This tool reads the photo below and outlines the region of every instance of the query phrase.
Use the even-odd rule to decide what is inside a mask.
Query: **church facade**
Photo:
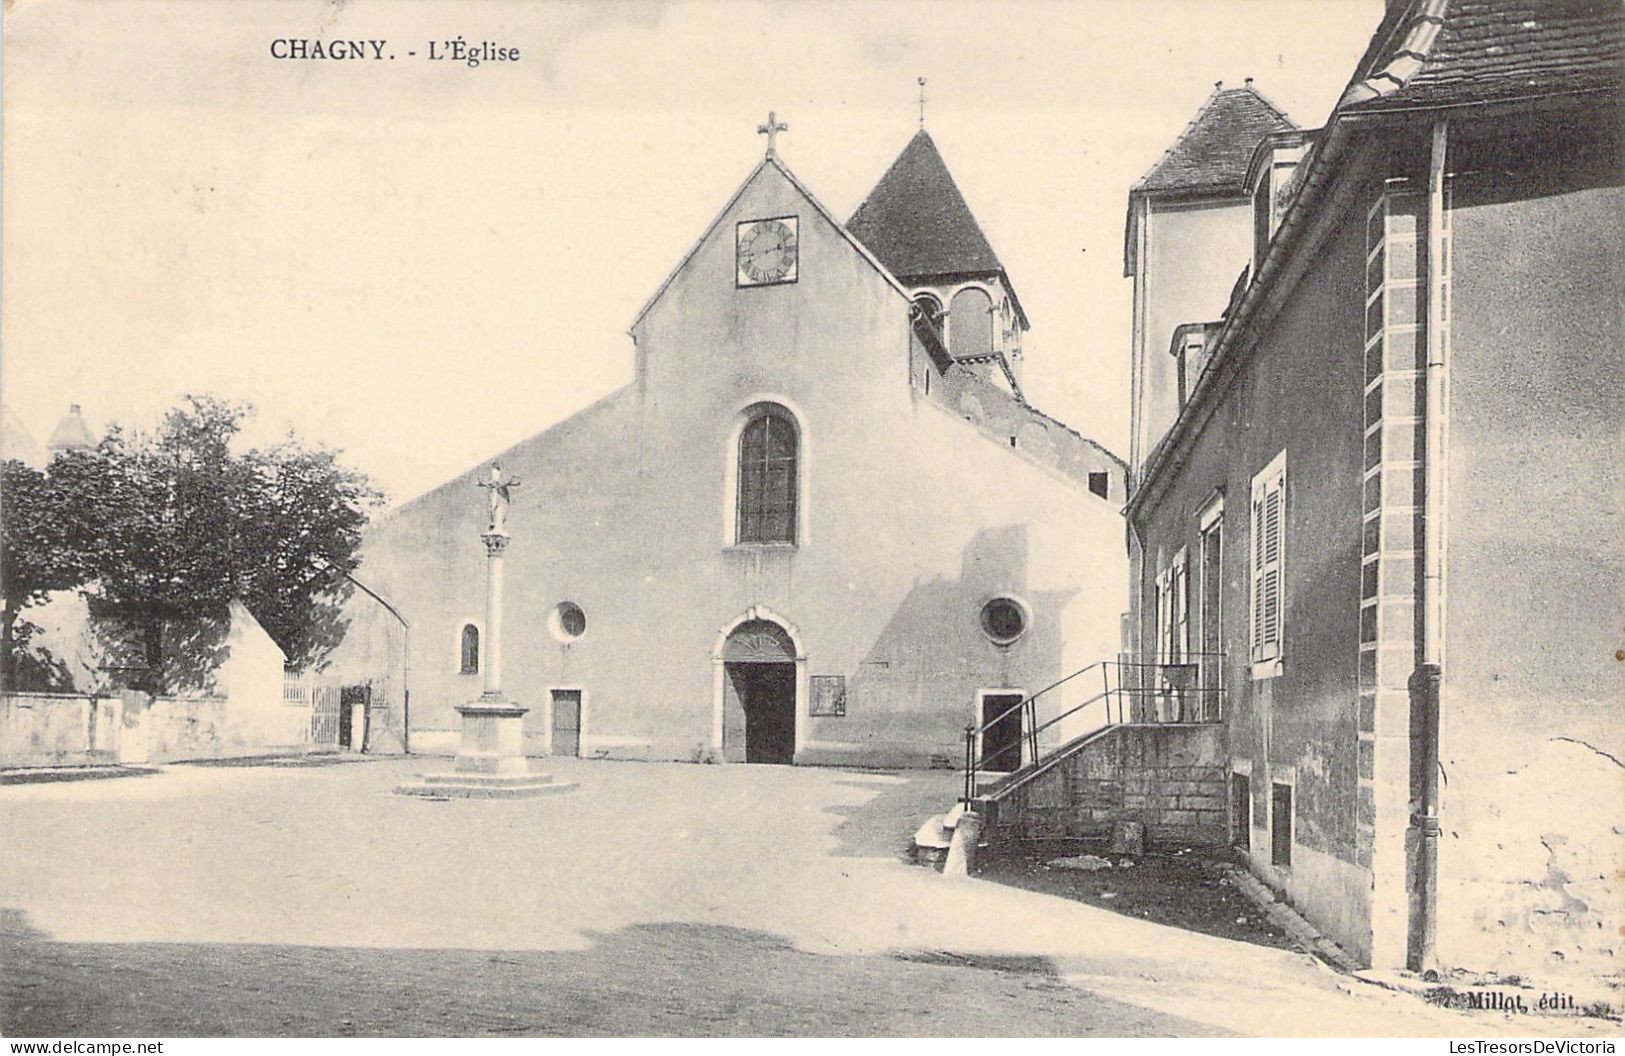
[[[502,648],[503,691],[524,706],[527,751],[627,758],[904,766],[959,765],[965,727],[1117,649],[1128,584],[1122,515],[1126,467],[1116,456],[1029,405],[1019,381],[1025,319],[1009,279],[923,129],[845,225],[788,171],[771,148],[631,324],[636,366],[631,384],[495,458],[514,477]],[[344,682],[404,680],[407,706],[372,718],[373,745],[429,752],[455,749],[459,705],[479,695],[484,649],[483,462],[380,520],[366,540],[348,636],[332,662]]]

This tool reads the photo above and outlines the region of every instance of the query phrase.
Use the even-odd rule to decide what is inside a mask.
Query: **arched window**
[[[921,293],[914,297],[913,303],[924,319],[940,330],[943,313],[942,303],[934,296],[928,293]]]
[[[738,497],[736,541],[740,543],[796,543],[798,435],[794,421],[784,409],[774,405],[761,405],[747,422],[740,434],[738,456]]]
[[[479,629],[472,623],[463,625],[460,641],[460,673],[467,674],[479,673],[480,654]]]
[[[990,354],[993,350],[993,307],[991,299],[985,291],[976,287],[967,287],[958,291],[951,299],[949,336],[950,352],[955,358]]]

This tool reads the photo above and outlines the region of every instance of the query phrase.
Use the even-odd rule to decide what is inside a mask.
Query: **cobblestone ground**
[[[1144,1035],[1289,1034],[1495,1035],[1606,1032],[1610,1025],[1449,1012],[1342,977],[1292,951],[1166,926],[1051,894],[977,880],[952,880],[905,863],[903,850],[919,822],[952,801],[954,774],[548,760],[548,769],[581,785],[572,796],[516,802],[432,802],[392,796],[395,783],[441,763],[416,758],[323,766],[176,766],[136,779],[0,786],[0,1031],[9,1036],[428,1035]]]

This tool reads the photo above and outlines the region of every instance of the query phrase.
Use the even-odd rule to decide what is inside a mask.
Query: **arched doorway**
[[[796,648],[788,632],[774,621],[753,618],[740,624],[727,637],[722,652],[724,675],[723,683],[722,748],[725,761],[792,764],[796,746],[796,693],[797,689]]]

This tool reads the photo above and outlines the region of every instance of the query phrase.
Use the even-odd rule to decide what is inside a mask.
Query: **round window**
[[[561,641],[572,641],[581,637],[585,632],[587,624],[584,612],[576,603],[566,601],[559,604],[549,618],[549,628],[552,634]]]
[[[1008,645],[1019,639],[1026,629],[1027,618],[1024,607],[1013,598],[1001,597],[988,601],[981,609],[981,625],[984,632],[995,644]]]

